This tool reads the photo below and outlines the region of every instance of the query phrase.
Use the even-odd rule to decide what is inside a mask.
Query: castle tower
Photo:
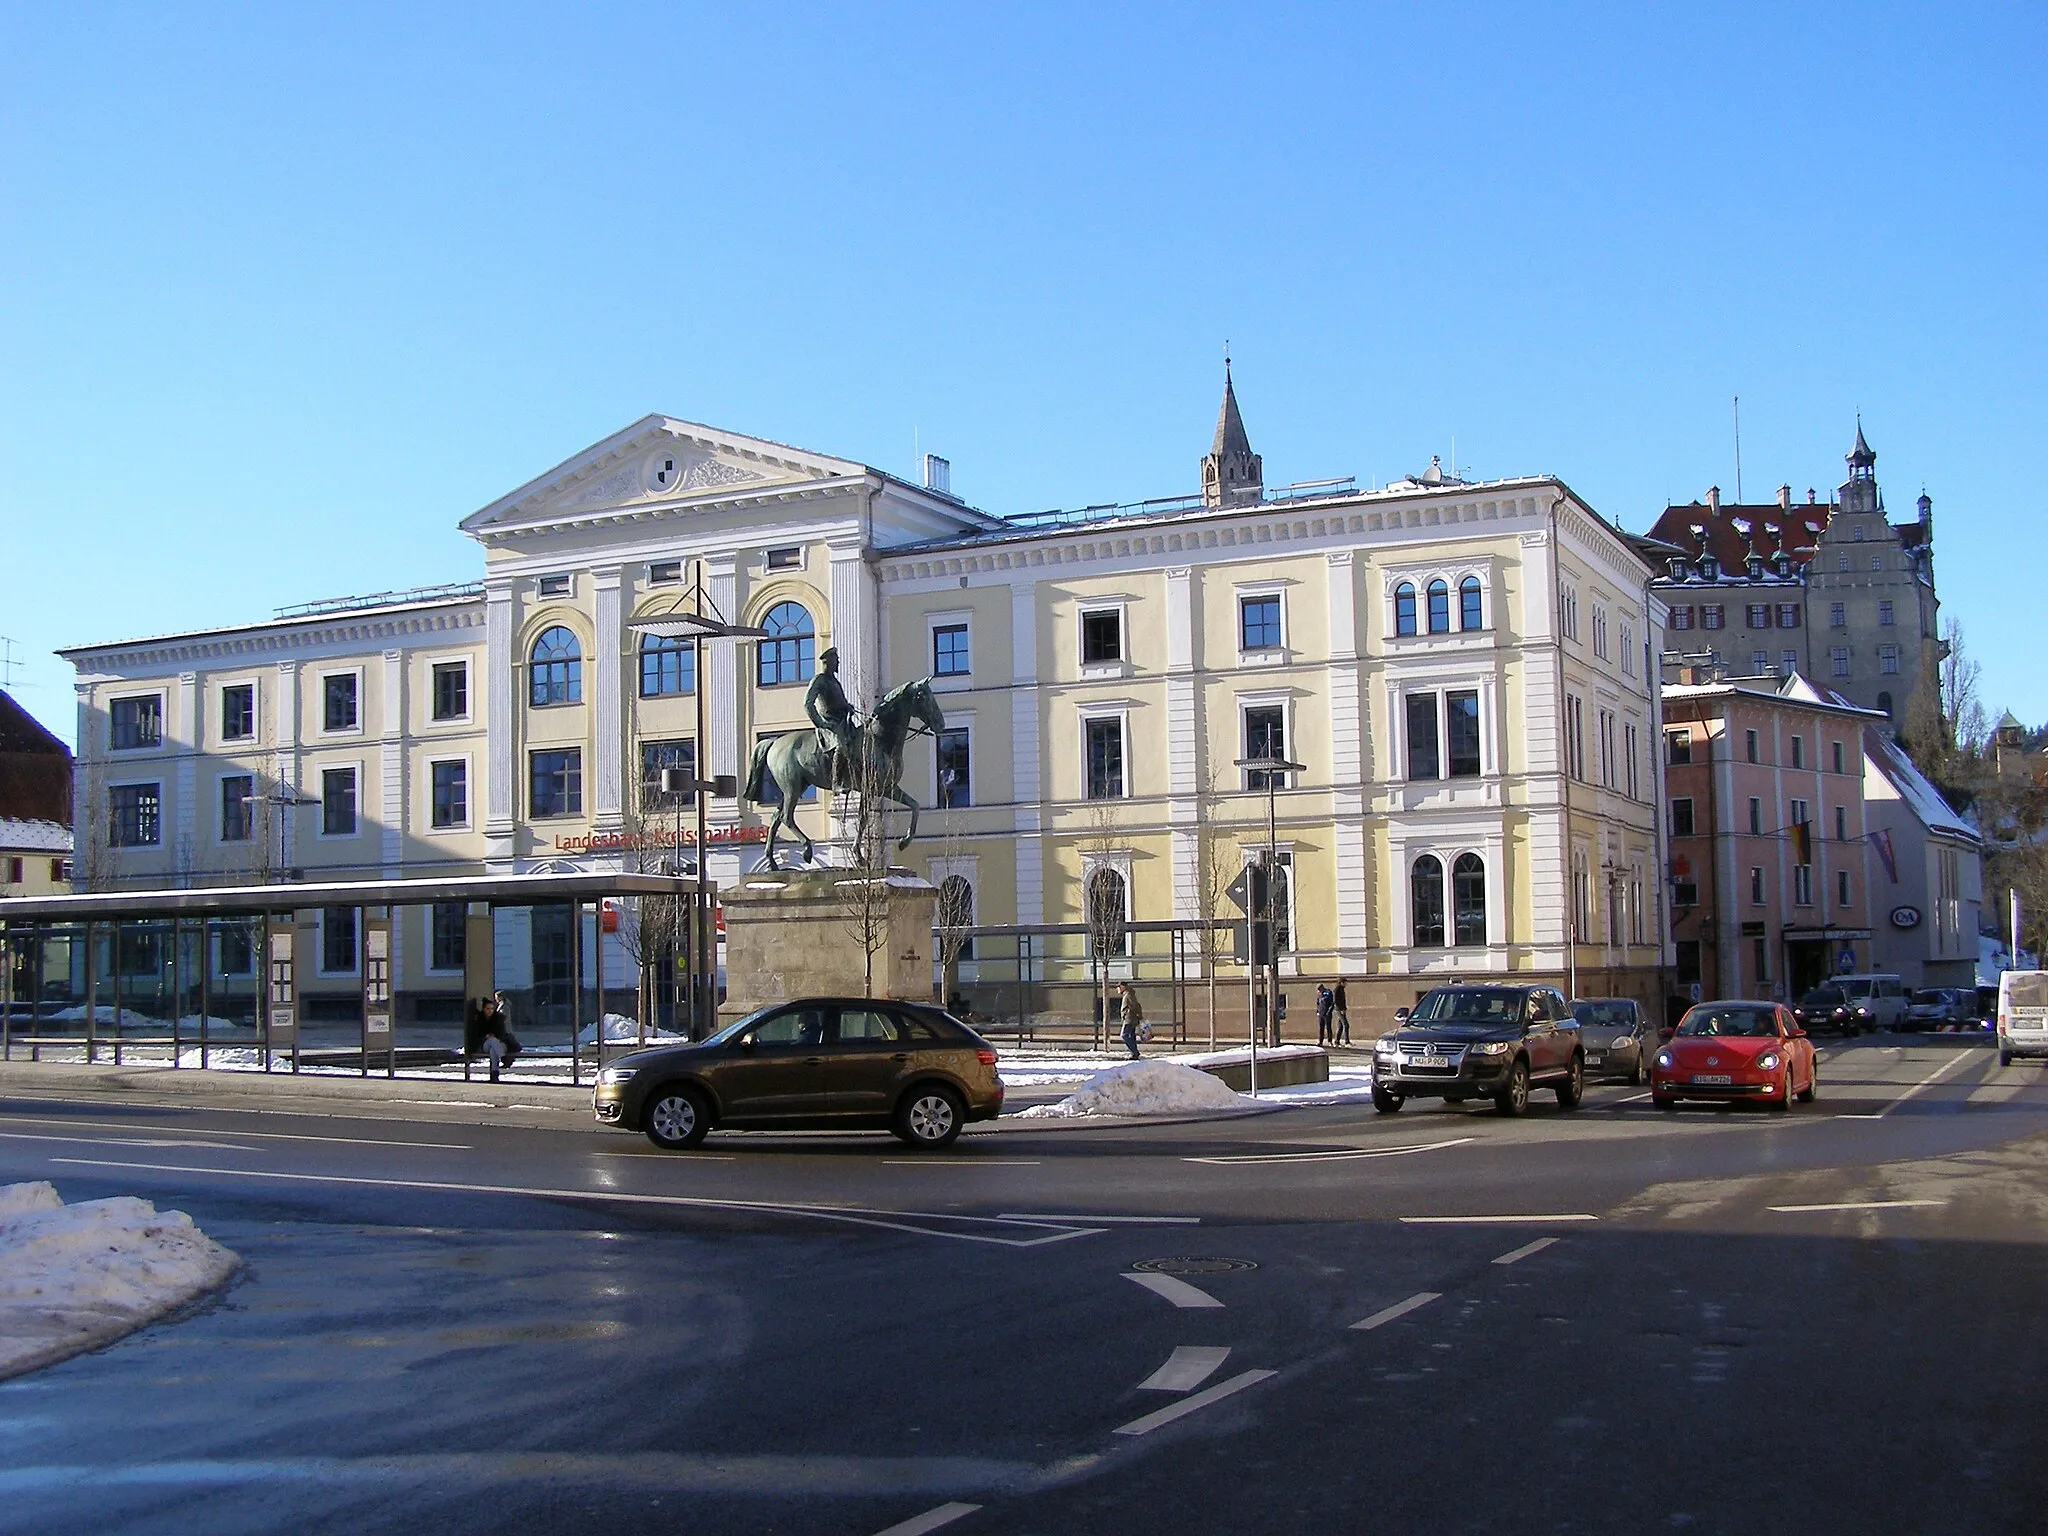
[[[1232,387],[1229,362],[1226,358],[1225,389],[1211,451],[1202,460],[1203,505],[1214,508],[1257,504],[1263,497],[1262,459],[1251,450]]]

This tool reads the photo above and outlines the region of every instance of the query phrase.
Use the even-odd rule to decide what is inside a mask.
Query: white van
[[[1910,996],[1896,973],[1860,973],[1834,976],[1825,984],[1842,990],[1858,1030],[1897,1030],[1904,1024]]]
[[[2000,1064],[2009,1065],[2016,1056],[2048,1057],[2048,972],[2008,970],[2000,975],[1996,1020]]]

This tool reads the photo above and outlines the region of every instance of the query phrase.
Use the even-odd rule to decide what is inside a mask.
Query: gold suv
[[[594,1111],[599,1121],[644,1133],[659,1147],[677,1150],[695,1147],[710,1129],[888,1129],[915,1148],[941,1148],[953,1142],[966,1122],[995,1118],[1005,1095],[996,1071],[997,1052],[967,1025],[935,1007],[891,1000],[814,998],[773,1005],[741,1019],[703,1041],[654,1048],[624,1056],[599,1073]]]

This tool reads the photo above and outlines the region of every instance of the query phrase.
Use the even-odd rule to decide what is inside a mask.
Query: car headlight
[[[1376,1054],[1391,1055],[1396,1052],[1398,1041],[1393,1037],[1385,1037],[1376,1041],[1374,1049]]]
[[[1867,1007],[1859,1006],[1854,1009],[1855,1016],[1860,1017],[1870,1017],[1870,1011]]]
[[[630,1080],[635,1074],[637,1068],[625,1066],[611,1066],[603,1069],[598,1076],[598,1083],[605,1085],[618,1085]]]
[[[1668,1069],[1672,1068],[1674,1064],[1674,1059],[1670,1051],[1660,1051],[1656,1058],[1656,1065],[1661,1068]]]
[[[1467,1048],[1471,1054],[1482,1056],[1499,1056],[1508,1053],[1512,1048],[1513,1042],[1505,1041],[1477,1043]]]
[[[1765,1052],[1757,1058],[1756,1065],[1758,1069],[1766,1071],[1775,1070],[1781,1063],[1782,1059],[1778,1053],[1772,1052]]]

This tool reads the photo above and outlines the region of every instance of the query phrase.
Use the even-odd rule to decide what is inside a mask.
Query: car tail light
[[[997,1052],[992,1049],[983,1048],[977,1050],[976,1055],[980,1064],[993,1067],[997,1064]]]

